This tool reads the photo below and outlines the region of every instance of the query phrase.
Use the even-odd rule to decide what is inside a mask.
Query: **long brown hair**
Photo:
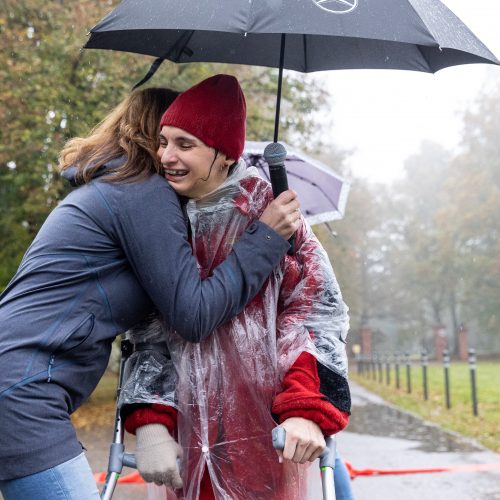
[[[160,164],[155,154],[159,145],[159,125],[161,117],[164,112],[177,96],[178,92],[163,88],[149,88],[142,90],[135,90],[111,111],[90,133],[87,137],[77,137],[68,141],[59,156],[59,167],[62,172],[72,166],[77,166],[76,179],[77,184],[86,183],[90,181],[101,167],[111,160],[124,156],[126,159],[123,165],[114,170],[114,175],[105,177],[111,181],[138,180],[154,173],[160,173]]]

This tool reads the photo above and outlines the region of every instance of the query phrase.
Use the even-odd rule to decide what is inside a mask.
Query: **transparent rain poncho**
[[[175,406],[178,410],[178,440],[184,451],[182,466],[184,497],[177,497],[169,489],[168,498],[195,500],[199,497],[201,477],[207,468],[217,500],[241,499],[304,500],[308,495],[308,466],[289,463],[279,464],[271,440],[271,431],[276,425],[271,413],[273,399],[281,390],[281,380],[303,350],[311,353],[326,367],[346,378],[347,372],[345,342],[348,326],[347,308],[344,303],[328,257],[308,225],[304,220],[296,235],[296,255],[285,257],[258,294],[237,317],[219,327],[202,343],[189,343],[156,321],[145,327],[141,324],[130,333],[134,342],[153,341],[166,342],[170,357],[148,350],[135,352],[130,359],[128,375],[121,394],[120,405],[142,402],[159,403]],[[200,200],[187,202],[187,212],[192,231],[192,244],[202,277],[208,277],[214,268],[226,258],[234,243],[252,222],[259,217],[273,196],[269,183],[258,176],[256,170],[240,162],[224,183],[215,191]],[[167,498],[167,491],[163,487],[163,498]],[[319,480],[317,468],[314,477]]]

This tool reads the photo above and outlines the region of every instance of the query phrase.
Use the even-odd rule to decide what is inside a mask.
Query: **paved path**
[[[500,455],[486,450],[475,442],[441,430],[391,406],[378,397],[353,383],[352,387],[353,403],[353,413],[349,427],[338,438],[338,448],[344,459],[350,461],[355,469],[375,468],[384,469],[435,467],[454,465],[500,463]],[[352,483],[356,500],[500,500],[500,469],[492,471],[358,477]],[[111,435],[111,428],[98,428],[92,433],[82,432],[78,435],[87,448],[89,460],[94,471],[105,470],[107,463],[107,452]],[[114,500],[142,500],[147,498],[146,485],[119,485],[114,496]]]
[[[344,459],[350,461],[355,469],[375,468],[380,469],[425,468],[471,464],[500,464],[500,455],[487,450],[475,442],[444,431],[385,403],[382,399],[356,385],[352,384],[353,412],[348,429],[338,436],[338,448]],[[487,472],[465,472],[378,476],[358,476],[352,484],[356,500],[500,500],[500,468]]]

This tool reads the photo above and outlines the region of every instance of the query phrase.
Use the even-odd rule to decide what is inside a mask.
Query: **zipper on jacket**
[[[49,359],[49,361],[47,373],[48,376],[47,381],[49,384],[51,381],[51,374],[52,368],[54,364],[55,359],[55,355],[53,354],[52,354]]]

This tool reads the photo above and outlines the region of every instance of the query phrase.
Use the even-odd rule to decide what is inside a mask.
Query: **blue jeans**
[[[347,469],[344,463],[341,459],[337,453],[335,464],[334,475],[334,482],[335,488],[336,500],[354,500],[354,498],[351,486],[351,480]]]
[[[76,457],[50,469],[17,479],[0,481],[0,490],[5,500],[95,500],[101,498],[85,455],[82,453]]]

